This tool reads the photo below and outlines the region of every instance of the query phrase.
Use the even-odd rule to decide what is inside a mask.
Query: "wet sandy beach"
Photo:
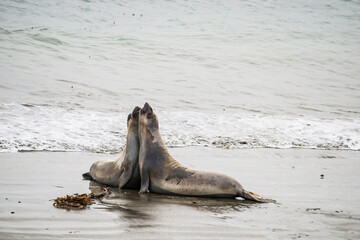
[[[356,151],[255,149],[228,150],[199,147],[169,148],[176,160],[191,168],[221,172],[236,178],[248,190],[277,200],[278,204],[261,204],[239,200],[172,197],[153,194],[139,195],[136,191],[111,189],[112,194],[84,210],[68,210],[54,208],[52,199],[74,193],[90,193],[91,182],[82,180],[81,174],[87,171],[92,163],[99,159],[115,159],[119,156],[76,152],[56,153],[43,152],[15,153],[0,153],[0,239],[188,239],[360,239],[360,233],[360,164],[359,160],[360,153]]]

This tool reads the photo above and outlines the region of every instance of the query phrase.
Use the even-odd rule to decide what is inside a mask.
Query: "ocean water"
[[[113,1],[109,0],[97,1],[53,1],[1,0],[0,5],[0,152],[33,151],[84,151],[118,153],[125,143],[127,114],[136,106],[149,102],[159,117],[161,133],[168,147],[201,146],[224,148],[298,148],[360,150],[360,2],[347,0],[289,1],[284,0],[224,1]]]

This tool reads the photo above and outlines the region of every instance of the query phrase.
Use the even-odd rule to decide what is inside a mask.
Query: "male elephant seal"
[[[117,161],[102,160],[95,162],[91,167],[89,173],[82,174],[85,179],[91,179],[103,184],[107,185],[121,188],[134,189],[140,189],[140,176],[138,162],[139,143],[138,134],[138,118],[140,107],[135,107],[132,113],[128,115],[127,126],[128,130],[125,148],[121,157]]]
[[[145,103],[144,107],[140,110],[139,119],[139,137],[140,143],[139,160],[139,164],[141,179],[141,187],[139,193],[151,192],[163,194],[174,195],[194,196],[201,197],[214,197],[231,198],[240,197],[249,200],[261,202],[275,202],[274,200],[257,195],[244,189],[239,182],[232,178],[223,174],[210,172],[193,170],[185,167],[175,160],[169,153],[160,135],[158,121],[157,117],[148,103]]]

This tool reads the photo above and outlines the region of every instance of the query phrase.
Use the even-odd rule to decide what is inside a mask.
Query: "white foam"
[[[208,115],[199,113],[161,113],[161,131],[164,139],[167,145],[198,145],[213,146],[223,148],[249,148],[258,147],[283,148],[345,149],[360,150],[360,139],[359,135],[360,121],[356,119],[338,119],[328,120],[313,118],[295,118],[283,116],[255,115],[221,114]],[[177,121],[178,117],[182,121]]]
[[[190,146],[209,146],[223,148],[298,148],[360,150],[360,119],[322,119],[306,117],[299,118],[284,116],[258,115],[247,115],[227,112],[215,114],[192,112],[177,112],[157,111],[160,124],[160,132],[167,147]],[[88,110],[68,110],[64,108],[48,106],[25,106],[12,103],[0,105],[0,152],[30,151],[82,151],[115,153],[121,151],[126,141],[126,120],[128,112],[99,112]]]
[[[122,146],[125,144],[126,132],[126,113],[108,113],[94,112],[83,110],[68,110],[60,108],[45,106],[36,106],[30,107],[14,104],[3,104],[1,113],[0,140],[0,151],[6,152],[11,151],[20,151],[41,150],[52,151],[81,151],[104,152],[117,152],[122,150]]]

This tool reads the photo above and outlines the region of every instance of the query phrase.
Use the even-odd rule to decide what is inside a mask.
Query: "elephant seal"
[[[132,113],[128,115],[127,126],[128,130],[125,148],[122,155],[119,159],[115,161],[105,160],[100,160],[95,162],[91,167],[89,173],[82,174],[85,179],[94,180],[99,183],[100,183],[115,187],[131,189],[140,189],[140,176],[138,162],[139,143],[138,134],[138,118],[140,107],[135,107]]]
[[[151,107],[147,102],[140,111],[139,116],[139,139],[140,143],[139,158],[139,164],[141,180],[141,187],[139,193],[153,192],[161,194],[190,196],[203,197],[209,197],[232,198],[238,197],[259,202],[275,202],[275,201],[245,190],[239,182],[232,178],[223,174],[204,171],[198,171],[190,169],[182,165],[173,158],[168,151],[160,136],[158,120]]]

